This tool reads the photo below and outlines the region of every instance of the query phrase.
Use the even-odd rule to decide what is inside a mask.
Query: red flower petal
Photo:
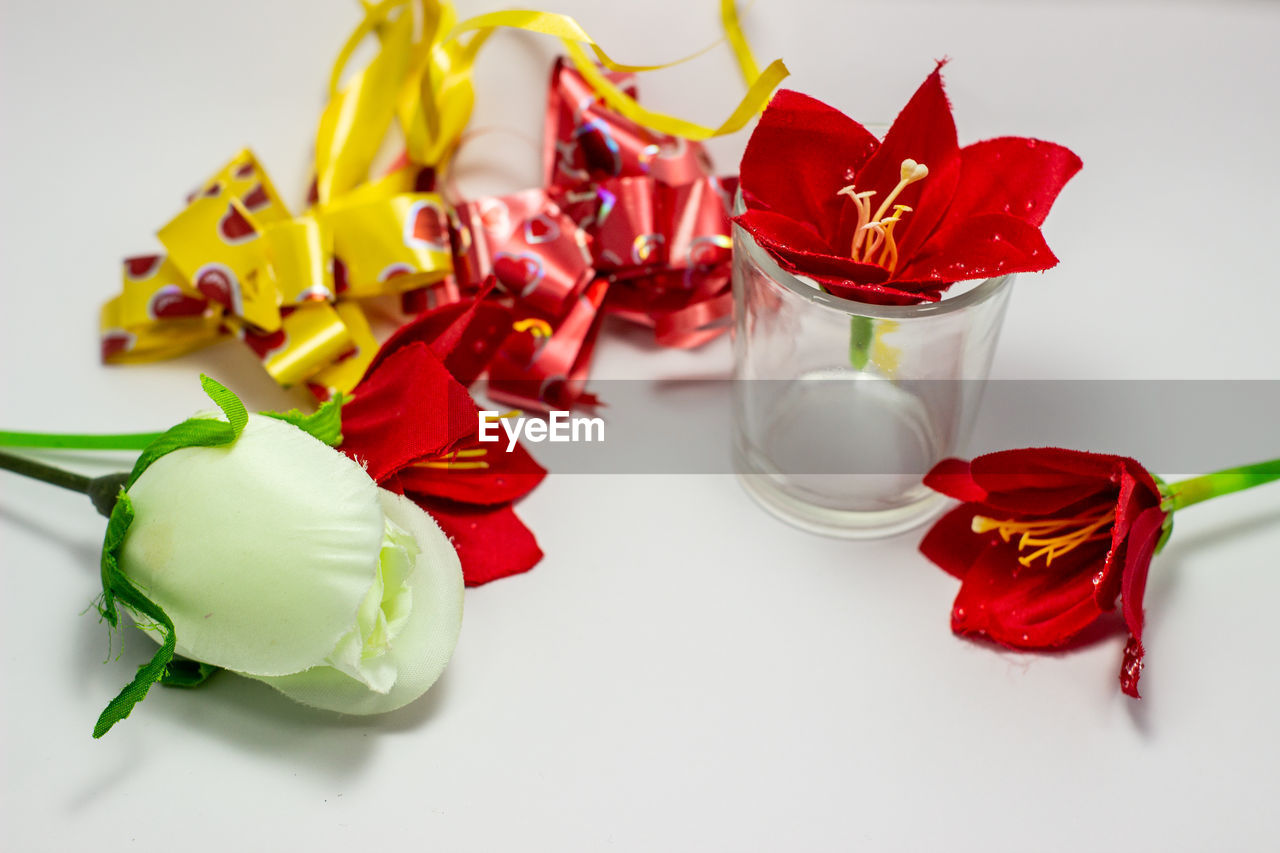
[[[765,206],[786,217],[830,229],[833,235],[842,208],[848,201],[837,192],[850,182],[848,173],[860,169],[878,146],[875,137],[858,123],[820,101],[790,90],[779,90],[773,97],[747,144],[740,166],[740,183],[746,203],[752,207]]]
[[[897,286],[897,282],[881,284],[853,281],[810,273],[810,277],[819,282],[828,293],[841,298],[873,305],[912,305],[927,301],[934,302],[941,300],[941,292],[935,289],[909,290]],[[780,262],[781,267],[788,267]]]
[[[899,225],[899,241],[907,248],[919,242],[911,239],[913,233],[931,234],[947,210],[960,174],[956,167],[960,154],[953,117],[941,80],[943,62],[939,62],[897,117],[887,133],[883,142],[863,168],[855,173],[853,181],[859,191],[876,190],[877,196],[871,199],[873,211],[899,182],[902,162],[908,158],[924,164],[931,170],[926,178],[907,187],[895,201],[914,208]],[[842,241],[851,240],[856,223],[856,210],[850,202],[844,207],[841,225],[837,233]]]
[[[757,239],[761,244],[778,253],[798,253],[837,256],[835,250],[807,223],[799,221],[769,209],[749,209],[732,218],[733,222],[741,226]],[[843,256],[845,260],[852,260]]]
[[[1135,698],[1140,698],[1137,687],[1143,664],[1142,660],[1144,652],[1141,641],[1144,622],[1143,601],[1150,562],[1162,531],[1166,514],[1156,506],[1143,512],[1134,522],[1130,533],[1128,555],[1124,569],[1122,593],[1122,610],[1131,638],[1126,647],[1120,678],[1122,689],[1125,693]]]
[[[1037,227],[1015,217],[1003,214],[987,214],[944,225],[938,229],[895,275],[896,280],[950,282],[1049,269],[1059,261],[1048,247]]]
[[[1027,448],[999,452],[976,457],[971,464],[972,475],[976,484],[988,493],[983,503],[993,508],[1020,514],[1048,515],[1095,495],[1110,497],[1110,492],[1117,488],[1122,458],[1054,448]]]
[[[1014,137],[1003,137],[973,144],[961,150],[961,171],[947,215],[949,220],[959,220],[990,213],[1008,214],[1036,226],[1041,225],[1062,188],[1082,167],[1081,159],[1064,146],[1035,139]]]
[[[477,508],[411,494],[412,498],[435,519],[452,542],[459,556],[466,585],[474,586],[527,571],[539,562],[543,555],[532,533],[519,519],[509,505],[493,508]]]
[[[477,408],[465,388],[455,380],[423,343],[415,342],[395,352],[364,378],[342,410],[342,442],[339,449],[350,457],[365,462],[370,476],[379,482],[416,459],[441,453],[477,429]]]
[[[971,502],[984,502],[987,497],[987,491],[977,484],[973,477],[971,463],[956,458],[948,458],[937,463],[924,477],[923,483],[929,488],[956,499]]]
[[[481,444],[469,442],[466,448],[483,448],[487,450],[483,459],[490,467],[483,469],[446,469],[413,465],[402,469],[398,476],[402,490],[417,494],[449,499],[461,503],[489,506],[508,503],[525,495],[538,485],[547,473],[518,442],[508,454],[505,440],[500,444]]]
[[[396,331],[385,343],[369,369],[370,374],[391,354],[415,342],[426,343],[459,382],[468,387],[486,369],[509,332],[514,316],[509,307],[483,299],[487,292],[483,290],[473,299],[452,303],[425,312]]]
[[[1102,612],[1095,602],[1093,578],[1101,566],[1106,549],[1104,542],[1083,546],[1057,559],[1048,568],[1037,562],[1033,567],[1024,567],[1017,560],[1015,547],[1002,544],[986,549],[965,575],[952,612],[952,628],[956,633],[985,635],[998,642],[1016,648],[1031,649],[1057,646],[1069,640],[1099,617]]]
[[[941,568],[959,579],[963,580],[969,569],[997,538],[994,533],[977,534],[972,531],[972,520],[978,508],[971,504],[965,504],[953,509],[937,521],[923,539],[919,547],[922,554]]]
[[[736,218],[785,270],[799,275],[820,276],[853,285],[862,284],[877,284],[889,279],[888,271],[876,265],[857,262],[847,256],[837,254],[819,241],[814,233],[802,225],[772,212],[756,210]]]

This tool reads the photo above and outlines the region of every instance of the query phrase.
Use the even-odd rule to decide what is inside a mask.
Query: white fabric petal
[[[175,621],[178,654],[248,675],[282,675],[299,672],[325,659],[355,624],[357,612],[375,577],[385,527],[378,488],[361,466],[294,426],[271,418],[251,414],[245,430],[231,446],[182,448],[156,460],[129,490],[136,514],[122,548],[122,570]]]
[[[288,697],[308,705],[349,714],[374,714],[394,710],[418,698],[436,681],[452,655],[461,627],[464,586],[459,558],[448,539],[431,517],[405,498],[381,489],[379,495],[386,517],[412,535],[421,551],[407,580],[412,594],[408,613],[400,632],[392,638],[388,652],[379,661],[393,663],[398,673],[394,684],[386,694],[375,693],[357,680],[330,666],[318,666],[301,673],[276,677],[253,676],[283,692]]]

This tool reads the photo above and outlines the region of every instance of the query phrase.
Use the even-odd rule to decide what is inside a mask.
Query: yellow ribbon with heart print
[[[109,362],[147,361],[187,352],[231,332],[244,340],[262,359],[268,372],[284,386],[308,380],[328,394],[353,388],[378,348],[357,299],[398,293],[438,282],[452,270],[446,210],[438,194],[413,192],[414,177],[407,168],[361,186],[328,204],[320,204],[294,218],[252,153],[245,150],[192,194],[184,210],[156,233],[166,254],[125,260],[122,293],[105,306],[102,315],[103,358]]]
[[[779,60],[759,71],[742,34],[733,0],[720,0],[723,26],[749,90],[727,120],[714,129],[642,108],[599,70],[643,71],[675,65],[629,66],[617,63],[571,18],[544,12],[502,11],[458,21],[453,4],[436,0],[364,0],[364,15],[337,55],[329,82],[329,99],[317,125],[313,205],[300,216],[292,215],[252,152],[243,151],[191,195],[185,208],[157,233],[166,252],[125,260],[121,293],[103,306],[100,321],[103,360],[110,363],[149,361],[189,352],[229,334],[240,337],[259,355],[269,373],[284,386],[306,381],[322,396],[352,390],[378,348],[361,305],[363,300],[427,287],[446,280],[452,266],[447,207],[436,193],[418,191],[420,174],[446,165],[468,124],[474,100],[472,70],[479,51],[497,28],[513,28],[556,37],[603,101],[637,123],[659,132],[699,139],[735,131],[760,110],[787,71]],[[406,150],[398,169],[371,181],[369,173],[393,126],[398,126]],[[372,61],[342,81],[348,63],[361,43],[372,35],[380,42]]]

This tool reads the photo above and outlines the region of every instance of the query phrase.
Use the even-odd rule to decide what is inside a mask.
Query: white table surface
[[[433,850],[1137,850],[1272,849],[1280,835],[1275,608],[1280,596],[1280,485],[1188,511],[1150,575],[1143,701],[1125,699],[1116,684],[1122,637],[1066,654],[1008,654],[952,637],[947,622],[956,582],[915,553],[919,534],[854,544],[807,535],[766,517],[728,476],[553,475],[519,507],[548,556],[533,572],[469,591],[457,656],[428,697],[386,718],[346,719],[297,707],[262,685],[222,675],[199,693],[157,689],[128,721],[97,743],[88,736],[97,713],[151,650],[131,629],[113,649],[91,609],[103,523],[80,496],[5,475],[0,481],[3,600],[0,846],[7,850],[334,850],[419,848]],[[1269,3],[759,2],[743,18],[761,59],[784,56],[797,87],[869,121],[888,121],[943,54],[962,143],[1009,133],[1067,143],[1086,162],[1045,225],[1061,267],[1017,283],[994,375],[1021,378],[1280,378],[1280,285],[1275,272],[1280,91],[1275,79],[1280,7]],[[118,258],[147,250],[185,191],[246,144],[253,146],[282,187],[300,189],[329,60],[357,18],[348,0],[184,2],[5,0],[0,12],[0,420],[7,428],[116,431],[164,428],[204,405],[195,373],[224,376],[257,409],[306,401],[281,391],[233,344],[151,367],[106,368],[97,363],[96,307],[118,287]],[[687,54],[718,35],[713,0],[611,3],[565,0],[553,8],[573,14],[621,61],[650,62]],[[502,34],[479,62],[476,125],[539,135],[551,43]],[[740,91],[729,55],[722,51],[641,81],[646,104],[717,123]],[[712,375],[728,368],[727,340],[692,353],[659,351],[606,333],[594,369],[601,378]],[[504,174],[468,178],[476,191],[533,185],[537,156],[496,135],[476,144],[467,162],[505,157]],[[722,170],[732,171],[746,133],[713,143]]]

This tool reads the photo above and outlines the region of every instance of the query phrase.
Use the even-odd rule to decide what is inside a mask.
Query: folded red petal
[[[1139,699],[1138,685],[1143,665],[1144,650],[1141,641],[1144,622],[1143,601],[1150,562],[1163,530],[1166,514],[1156,506],[1145,511],[1134,521],[1130,534],[1128,556],[1125,567],[1123,585],[1121,594],[1123,615],[1130,634],[1130,639],[1126,646],[1120,677],[1123,693]]]
[[[380,481],[417,459],[444,452],[477,429],[477,409],[466,389],[453,378],[443,364],[420,342],[415,342],[393,353],[363,379],[342,409],[342,442],[339,449],[350,457],[366,463],[369,474],[376,481]]]
[[[1046,244],[1038,228],[1022,220],[1006,214],[987,214],[963,220],[948,218],[894,276],[904,280],[922,280],[943,283],[1049,269],[1059,262]]]
[[[934,524],[922,541],[919,547],[923,555],[952,575],[963,580],[969,569],[994,541],[994,535],[977,535],[972,530],[972,520],[978,509],[971,504],[963,504],[947,513]]]
[[[773,210],[761,208],[748,210],[732,218],[733,222],[741,226],[761,243],[776,252],[803,253],[818,255],[837,255],[835,251],[809,223],[797,220]]]
[[[881,284],[848,280],[808,272],[809,277],[820,283],[825,291],[837,297],[875,305],[911,305],[923,302],[935,302],[941,299],[941,291],[934,289],[904,289],[895,282]],[[785,269],[789,269],[787,264],[779,263]],[[805,274],[800,270],[792,270],[798,274]]]
[[[1112,500],[1117,486],[1118,457],[1109,457],[1093,454],[1080,454],[1054,448],[1036,448],[1005,451],[977,457],[970,463],[974,482],[988,494],[983,503],[989,507],[1019,515],[1048,515],[1093,497],[1103,500]]]
[[[1018,562],[1015,546],[1001,543],[986,549],[972,565],[964,577],[952,611],[952,628],[955,633],[984,635],[1007,646],[1029,649],[1054,647],[1065,643],[1099,617],[1103,613],[1094,600],[1094,565],[1100,566],[1106,549],[1105,543],[1090,543],[1056,560],[1049,566],[1024,567]]]
[[[972,463],[954,458],[947,458],[936,464],[926,475],[923,481],[924,485],[933,490],[962,501],[981,502],[987,498],[987,491],[977,484],[972,475]]]
[[[1029,138],[1003,137],[973,144],[960,150],[961,170],[947,217],[961,219],[991,213],[1008,214],[1036,226],[1042,224],[1060,191],[1082,166],[1080,158],[1068,149],[1054,143]]]
[[[543,555],[532,533],[519,519],[509,505],[495,507],[472,507],[410,493],[411,497],[434,518],[454,545],[461,562],[465,583],[471,587],[527,571],[539,562]]]
[[[789,90],[778,90],[762,115],[748,142],[740,167],[740,185],[748,207],[765,206],[786,217],[816,225],[825,236],[833,236],[845,198],[837,192],[850,182],[850,174],[861,169],[877,146],[876,138],[859,124],[832,107],[808,96]]]
[[[928,296],[883,284],[889,277],[888,271],[876,265],[857,262],[847,256],[836,253],[824,244],[819,236],[807,226],[770,211],[749,210],[733,220],[749,232],[784,271],[813,278],[833,295],[878,304],[915,304]]]

